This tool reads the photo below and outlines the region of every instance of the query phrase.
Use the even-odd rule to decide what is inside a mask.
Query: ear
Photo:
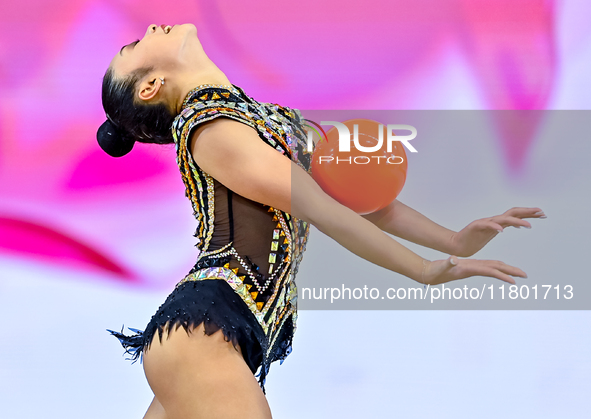
[[[144,78],[140,83],[138,94],[139,99],[143,101],[148,101],[154,98],[158,93],[162,85],[161,80],[157,77],[153,76],[149,76]]]

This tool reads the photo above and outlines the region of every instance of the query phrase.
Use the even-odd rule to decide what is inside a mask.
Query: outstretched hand
[[[538,208],[532,208],[514,207],[503,213],[503,214],[474,221],[460,231],[452,235],[450,239],[450,254],[464,257],[468,257],[473,255],[481,249],[493,238],[505,228],[510,226],[518,228],[524,227],[531,228],[531,224],[524,218],[546,218],[544,212]]]
[[[508,265],[501,261],[489,260],[460,259],[455,256],[451,256],[445,260],[438,260],[426,263],[422,278],[423,284],[436,285],[473,276],[483,276],[496,278],[514,285],[515,281],[512,276],[527,278],[526,273],[519,268]]]

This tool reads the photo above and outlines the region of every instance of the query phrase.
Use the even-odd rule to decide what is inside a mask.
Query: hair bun
[[[97,141],[101,148],[108,154],[113,157],[121,157],[129,153],[132,149],[136,141],[134,140],[122,135],[115,125],[107,119],[99,128],[97,132]]]

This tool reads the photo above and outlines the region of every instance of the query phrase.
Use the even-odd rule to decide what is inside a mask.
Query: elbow
[[[322,231],[334,224],[340,222],[338,221],[347,215],[343,212],[352,212],[349,208],[344,206],[322,191],[315,193],[311,191],[302,197],[292,197],[292,215],[314,226]]]
[[[304,221],[307,223],[314,225],[316,224],[316,219],[314,215],[316,211],[311,203],[307,202],[300,202],[300,200],[292,200],[291,207],[291,215],[296,218]]]
[[[339,210],[343,207],[340,203],[330,196],[313,180],[311,176],[299,168],[295,168],[292,172],[291,197],[291,215],[306,222],[315,226],[320,229],[326,224],[339,217]]]

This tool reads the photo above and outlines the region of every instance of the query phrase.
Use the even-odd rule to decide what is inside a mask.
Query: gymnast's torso
[[[196,263],[190,272],[176,287],[188,281],[211,279],[224,279],[247,305],[264,331],[266,338],[264,349],[268,363],[286,357],[292,345],[277,341],[287,327],[293,334],[297,316],[297,292],[295,277],[305,248],[309,230],[309,224],[280,210],[248,199],[233,192],[198,167],[190,153],[190,138],[192,132],[199,124],[220,117],[227,117],[246,124],[256,129],[261,140],[309,172],[311,157],[305,146],[306,135],[302,127],[303,122],[299,111],[271,103],[261,103],[248,96],[238,86],[202,85],[190,92],[183,103],[183,109],[173,123],[173,135],[176,147],[177,161],[186,189],[186,196],[190,199],[198,225],[195,235],[199,252]]]

